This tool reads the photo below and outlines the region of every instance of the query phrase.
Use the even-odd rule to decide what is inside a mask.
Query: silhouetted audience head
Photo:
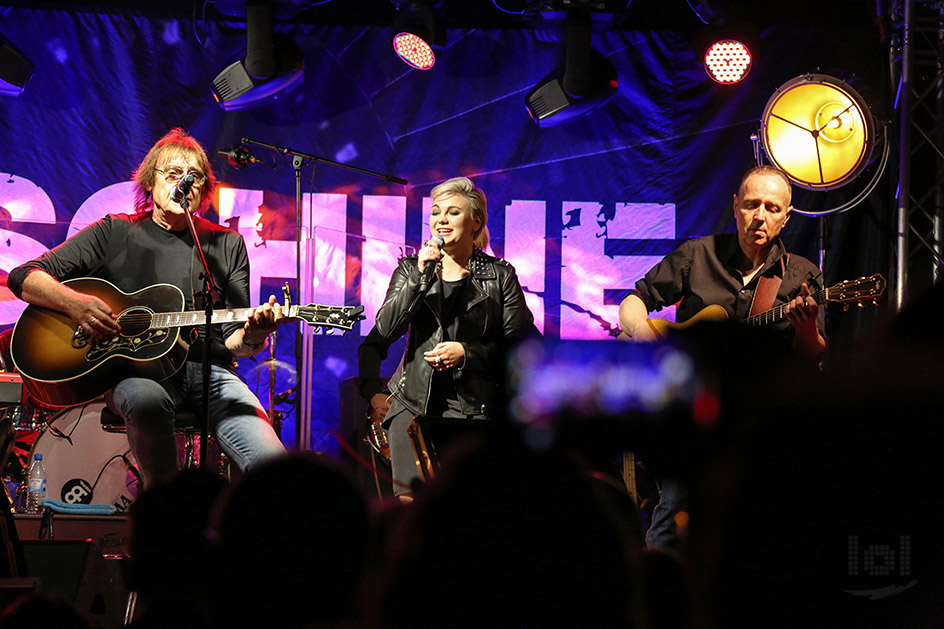
[[[910,300],[898,313],[891,316],[882,324],[877,326],[867,338],[863,339],[861,351],[857,352],[847,366],[858,373],[877,374],[887,377],[898,377],[904,387],[920,386],[923,380],[932,389],[938,388],[940,381],[931,379],[932,375],[940,375],[943,368],[941,356],[944,351],[944,326],[940,325],[941,314],[944,310],[944,280],[923,293]]]
[[[222,498],[216,516],[218,567],[217,609],[223,625],[237,627],[320,627],[343,621],[355,614],[354,601],[364,570],[369,533],[369,514],[366,501],[347,473],[326,456],[313,454],[294,454],[273,461],[252,470]]]
[[[147,594],[155,590],[165,589],[167,580],[177,580],[182,577],[179,559],[192,558],[205,553],[207,543],[205,533],[211,508],[217,497],[225,486],[225,480],[217,474],[198,468],[183,470],[143,492],[130,508],[133,525],[131,584],[137,592]]]
[[[388,564],[381,568],[387,582],[381,597],[380,624],[391,627],[638,627],[640,599],[638,566],[639,534],[624,520],[625,510],[611,501],[611,496],[568,457],[556,451],[533,452],[510,440],[474,443],[467,438],[464,452],[454,446],[451,459],[444,462],[442,476],[420,493],[393,533]]]
[[[200,627],[209,624],[209,601],[207,584],[211,573],[209,569],[209,543],[205,535],[212,506],[225,485],[225,480],[217,474],[200,468],[193,468],[180,471],[144,491],[132,505],[130,511],[132,519],[131,557],[127,584],[138,594],[139,608],[136,618],[138,626],[169,627]]]
[[[16,600],[0,613],[0,629],[91,629],[91,624],[87,618],[82,615],[72,602],[57,594],[34,592],[21,597]]]
[[[937,394],[928,390],[928,382],[911,372],[910,383],[900,378],[904,368],[891,358],[867,370],[860,368],[818,379],[766,378],[743,390],[737,416],[723,418],[734,426],[707,459],[693,493],[688,551],[697,619],[703,627],[760,626],[771,627],[824,626],[930,626],[939,622],[944,610],[941,596],[944,516],[938,506],[944,499],[944,482],[939,470],[944,451],[940,417],[943,404],[941,369],[924,375],[936,379]]]
[[[649,629],[680,629],[691,626],[691,615],[690,594],[683,564],[676,555],[654,547],[645,548],[642,557],[642,570]]]

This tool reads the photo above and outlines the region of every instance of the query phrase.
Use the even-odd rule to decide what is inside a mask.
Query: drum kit
[[[21,400],[13,402],[0,398],[0,433],[5,437],[0,443],[0,462],[4,487],[10,502],[17,511],[24,510],[25,488],[27,469],[35,454],[42,454],[47,474],[46,496],[70,504],[111,504],[119,512],[125,511],[137,495],[138,473],[126,434],[102,431],[100,418],[104,403],[100,398],[84,405],[61,409],[48,409],[31,399],[24,389]]]

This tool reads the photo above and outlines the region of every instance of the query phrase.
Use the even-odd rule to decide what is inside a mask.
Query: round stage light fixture
[[[762,116],[760,137],[767,155],[773,164],[784,171],[797,186],[812,190],[830,190],[844,186],[859,176],[869,163],[876,144],[876,124],[867,103],[861,95],[844,81],[828,75],[808,74],[794,78],[778,88],[768,102]]]
[[[740,41],[733,39],[724,39],[711,44],[706,51],[704,58],[704,66],[707,73],[710,78],[720,84],[734,84],[745,78],[752,67],[752,55],[747,45]]]
[[[411,67],[421,70],[430,70],[435,64],[438,56],[443,48],[445,40],[445,28],[432,0],[421,0],[416,2],[400,0],[398,13],[392,26],[392,43],[396,55]]]
[[[413,68],[421,70],[429,70],[435,65],[436,59],[434,50],[430,44],[424,39],[418,35],[410,32],[402,32],[394,35],[393,40],[393,44],[394,50],[398,57]]]

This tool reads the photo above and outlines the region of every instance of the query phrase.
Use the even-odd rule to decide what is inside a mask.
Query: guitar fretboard
[[[784,318],[786,310],[787,304],[782,304],[771,309],[753,316],[744,319],[742,323],[753,326],[761,326],[778,322]],[[821,289],[811,295],[817,303],[823,303],[827,296],[828,289]]]
[[[186,312],[156,313],[151,315],[150,329],[169,328],[204,325],[206,321],[206,313],[202,311],[184,311]],[[239,309],[213,310],[210,324],[220,324],[230,322],[243,322],[248,320],[251,308],[241,308]],[[299,306],[289,306],[288,311],[284,311],[285,318],[291,318],[297,316]]]

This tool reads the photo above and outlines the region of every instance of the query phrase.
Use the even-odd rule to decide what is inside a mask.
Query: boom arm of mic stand
[[[291,156],[295,175],[296,245],[296,270],[297,288],[300,302],[302,294],[301,257],[302,224],[301,199],[301,168],[307,161],[318,162],[364,174],[391,182],[407,185],[407,180],[388,174],[379,173],[344,164],[292,149],[254,140],[244,136],[240,142],[245,145],[256,145],[275,151],[285,156]],[[302,433],[303,425],[303,419],[301,411],[301,396],[296,394],[295,401],[296,429],[296,446],[304,450],[310,440],[310,434],[306,435]],[[295,349],[296,377],[302,377],[302,342],[301,329],[297,327]]]
[[[314,155],[254,140],[244,136],[240,141],[245,144],[252,144],[270,149],[278,152],[284,155],[296,156],[309,160],[326,164],[379,178],[389,182],[398,183],[404,185],[408,185],[408,181],[402,178],[389,174],[380,173],[341,163]]]

